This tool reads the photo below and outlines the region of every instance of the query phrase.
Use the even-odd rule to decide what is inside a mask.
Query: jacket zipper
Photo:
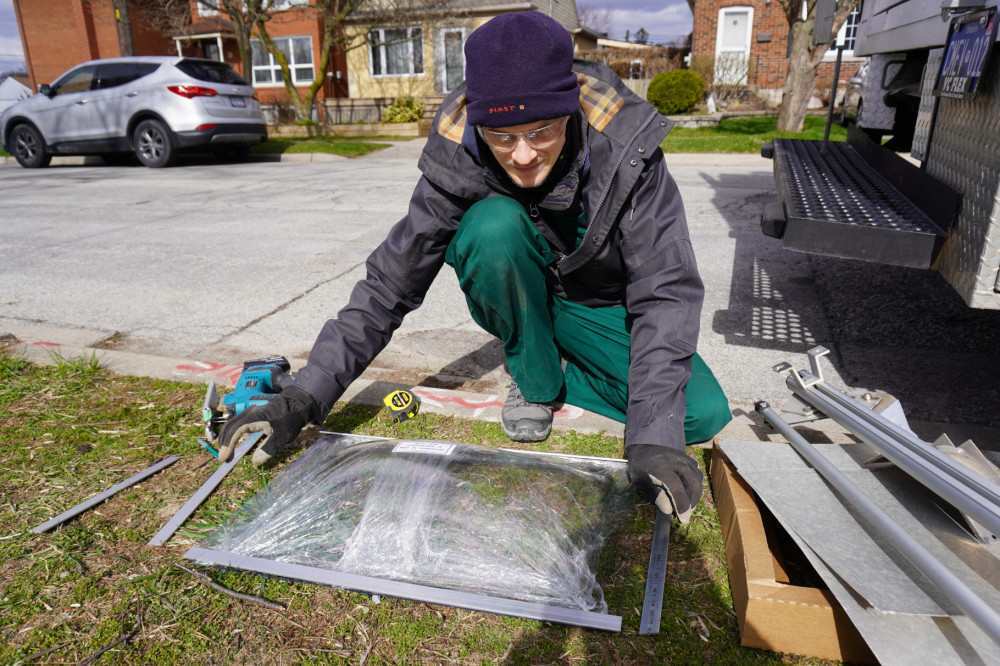
[[[610,178],[600,198],[585,232],[585,238],[590,232],[592,226],[603,206],[609,194],[615,178],[627,156],[630,148],[637,138],[654,119],[657,114],[654,110],[649,115],[646,120],[627,142],[622,151]]]
[[[502,186],[492,178],[487,178],[488,185],[497,192],[517,201],[524,201],[516,196],[515,193]],[[539,210],[536,201],[527,201],[526,204],[528,208],[529,216],[531,219],[537,221],[540,217]]]

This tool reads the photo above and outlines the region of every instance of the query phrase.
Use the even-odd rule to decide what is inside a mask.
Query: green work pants
[[[501,339],[509,370],[527,400],[538,403],[560,400],[624,423],[628,399],[628,376],[631,340],[624,307],[591,308],[551,295],[545,281],[546,268],[554,259],[548,244],[517,201],[503,197],[494,197],[475,203],[464,216],[446,254],[446,262],[454,268],[472,316],[479,326]],[[685,433],[688,444],[713,438],[731,418],[727,400],[714,375],[697,353],[691,359],[692,375],[685,389],[686,403]],[[567,361],[563,371],[560,355]]]

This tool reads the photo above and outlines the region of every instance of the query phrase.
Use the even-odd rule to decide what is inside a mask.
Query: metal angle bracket
[[[780,410],[784,417],[789,423],[796,424],[821,420],[828,417],[793,393],[781,406]]]
[[[105,491],[43,523],[31,529],[31,533],[40,534],[99,504],[124,489],[133,485],[171,465],[179,460],[179,456],[170,456],[160,461]]]
[[[151,546],[162,546],[214,490],[247,452],[252,448],[263,435],[263,432],[255,432],[246,439],[237,449],[230,461],[221,465],[215,472],[181,508],[154,536],[147,544]]]
[[[818,360],[829,353],[829,349],[822,346],[817,346],[808,351],[811,374],[804,379],[800,374],[790,363],[786,362],[779,363],[771,368],[776,372],[789,374],[803,390],[807,390],[816,385],[824,381],[822,369]]]

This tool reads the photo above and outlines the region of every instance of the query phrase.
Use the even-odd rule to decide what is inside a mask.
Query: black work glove
[[[266,439],[254,452],[252,458],[253,465],[259,467],[293,441],[304,427],[313,419],[315,403],[310,394],[293,385],[286,388],[276,397],[270,400],[266,405],[252,407],[226,421],[219,436],[219,461],[224,462],[229,460],[239,444],[254,432],[264,432]]]
[[[628,461],[628,476],[638,491],[666,515],[674,513],[682,524],[688,523],[692,512],[699,502],[703,492],[703,475],[696,462],[683,451],[662,445],[632,444],[625,448]]]

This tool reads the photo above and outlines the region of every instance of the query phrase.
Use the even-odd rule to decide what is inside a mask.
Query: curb
[[[38,364],[53,364],[63,359],[98,357],[102,367],[116,374],[195,383],[215,382],[221,386],[233,386],[242,371],[242,365],[212,360],[146,354],[103,348],[99,345],[114,334],[110,331],[10,324],[0,322],[0,335],[5,333],[17,339],[11,349]],[[372,378],[372,374],[366,373],[352,383],[338,401],[382,407],[384,396],[394,390],[404,388],[412,391],[421,401],[421,410],[446,416],[497,422],[506,396],[421,386],[409,386]],[[565,405],[554,413],[553,429],[564,431],[574,431],[590,434],[604,433],[617,437],[624,437],[624,424],[570,405]],[[289,358],[294,370],[304,365],[305,359]],[[190,406],[193,413],[201,409],[199,404]]]
[[[194,383],[216,382],[220,386],[232,386],[242,371],[242,363],[228,362],[106,349],[100,346],[113,335],[113,331],[20,324],[0,320],[0,340],[11,335],[16,341],[10,349],[39,364],[52,364],[61,359],[87,358],[95,354],[103,367],[116,374]],[[378,378],[379,369],[371,368],[354,381],[337,402],[381,407],[383,397],[395,389],[409,389],[421,399],[421,411],[471,420],[498,422],[506,395],[400,384]],[[624,439],[624,424],[571,405],[565,405],[554,413],[553,430],[563,432],[573,431],[585,434],[603,434]],[[782,441],[781,435],[755,420],[753,404],[730,400],[733,419],[716,437],[748,441]],[[855,440],[845,431],[829,419],[813,423],[813,430],[826,442],[845,443]],[[305,365],[305,359],[292,357],[288,359],[294,371]],[[200,403],[189,406],[193,414],[200,411]],[[711,442],[694,446],[703,448]]]

